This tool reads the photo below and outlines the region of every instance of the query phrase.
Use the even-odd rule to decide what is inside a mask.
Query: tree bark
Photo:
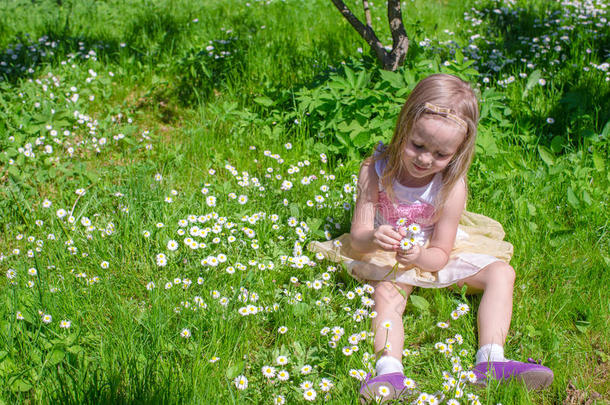
[[[390,69],[386,69],[394,71],[403,63],[408,51],[409,41],[402,19],[401,5],[400,0],[388,0],[388,21],[390,26],[393,42],[392,50],[390,54]]]
[[[366,24],[367,26],[372,28],[372,21],[368,0],[363,0],[363,8],[364,8]]]
[[[407,53],[409,45],[409,40],[402,21],[402,17],[400,0],[388,0],[388,20],[393,40],[392,49],[389,53],[376,35],[372,27],[372,21],[370,11],[368,4],[368,0],[363,0],[363,6],[365,14],[366,26],[359,20],[342,0],[331,0],[335,6],[343,16],[366,42],[375,53],[384,70],[394,71],[403,63]]]

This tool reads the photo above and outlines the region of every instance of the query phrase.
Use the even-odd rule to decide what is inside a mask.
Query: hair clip
[[[424,108],[432,112],[443,116],[452,120],[456,123],[461,126],[468,131],[468,126],[466,122],[462,119],[456,115],[451,112],[451,109],[437,106],[428,102],[424,103]]]

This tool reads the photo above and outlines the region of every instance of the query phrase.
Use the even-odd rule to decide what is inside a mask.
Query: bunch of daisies
[[[407,219],[405,218],[400,218],[396,224],[396,228],[404,230],[406,234],[403,238],[400,243],[400,247],[403,251],[407,251],[416,246],[423,246],[425,242],[425,238],[422,229],[420,225],[416,223],[412,223],[406,227]]]

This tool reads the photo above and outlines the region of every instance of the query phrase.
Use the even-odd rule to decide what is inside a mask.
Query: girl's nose
[[[427,165],[431,164],[432,160],[432,156],[428,153],[424,153],[420,155],[419,155],[418,159],[420,163],[424,165]]]

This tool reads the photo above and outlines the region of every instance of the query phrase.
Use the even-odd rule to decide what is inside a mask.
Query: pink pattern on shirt
[[[396,226],[396,222],[401,218],[407,218],[407,226],[413,223],[417,223],[421,225],[431,225],[435,209],[433,205],[424,202],[412,203],[400,203],[395,206],[390,200],[384,191],[379,191],[378,208],[379,212],[389,225]]]

